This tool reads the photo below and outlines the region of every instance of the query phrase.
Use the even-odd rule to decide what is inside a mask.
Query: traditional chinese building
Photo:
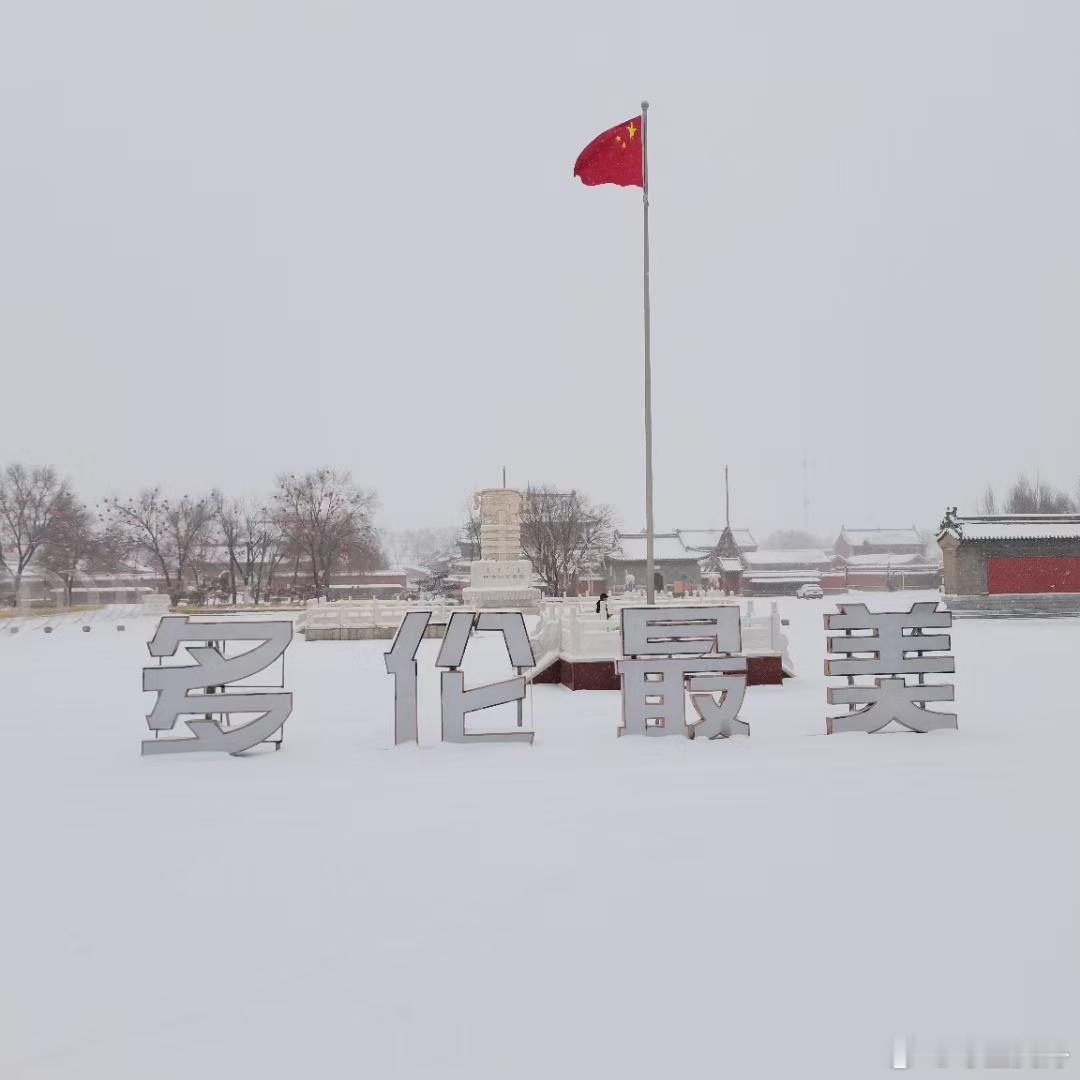
[[[1030,608],[1034,610],[1080,609],[1080,514],[1033,514],[960,517],[953,507],[947,511],[937,538],[943,555],[945,593],[950,606],[990,609]]]
[[[654,587],[659,591],[671,589],[678,583],[681,590],[701,587],[701,572],[700,561],[703,553],[687,548],[677,532],[653,534]],[[646,534],[616,534],[616,549],[608,555],[609,580],[613,591],[621,591],[631,588],[645,589],[646,585]]]
[[[847,558],[859,555],[899,555],[908,554],[925,555],[928,540],[913,526],[909,528],[865,529],[851,529],[843,526],[833,546],[833,553]]]
[[[757,550],[758,544],[750,530],[734,528],[727,526],[723,529],[702,529],[674,530],[689,550],[699,551],[704,555],[709,555],[714,553],[736,557],[743,552]]]
[[[164,586],[161,577],[148,570],[133,570],[128,573],[98,572],[93,575],[80,571],[70,586],[60,575],[53,573],[43,574],[38,567],[30,567],[23,573],[19,599],[29,607],[64,606],[69,600],[72,605],[123,604],[140,603],[145,595],[159,590]],[[0,569],[0,607],[14,607],[16,603],[13,573]]]
[[[706,588],[730,594],[741,594],[744,568],[742,560],[743,553],[758,551],[758,544],[751,532],[745,529],[734,529],[728,525],[722,530],[683,530],[679,534],[687,545],[706,552],[706,556],[701,562],[703,583]]]
[[[736,592],[743,568],[739,557],[743,550],[756,550],[758,544],[749,530],[726,527],[722,529],[677,529],[667,533],[654,534],[654,585],[660,591],[685,592],[704,587],[721,588]],[[616,534],[616,548],[607,558],[609,583],[613,591],[621,591],[629,587],[628,581],[636,588],[645,588],[646,560],[646,538],[644,533],[632,534]]]
[[[408,593],[407,575],[403,572],[368,573],[344,571],[330,575],[328,587],[329,598],[334,600],[343,599],[405,599]]]

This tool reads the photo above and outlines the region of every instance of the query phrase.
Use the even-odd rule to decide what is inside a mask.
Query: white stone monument
[[[481,490],[475,497],[480,517],[480,536],[481,558],[471,564],[470,587],[463,590],[462,596],[464,605],[477,608],[532,608],[538,604],[539,590],[531,586],[532,566],[523,556],[521,545],[521,509],[523,497],[519,491],[507,488]]]

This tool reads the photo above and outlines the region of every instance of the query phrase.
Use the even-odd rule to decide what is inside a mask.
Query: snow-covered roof
[[[951,517],[942,532],[951,532],[963,540],[1005,540],[1080,539],[1080,515],[1071,514],[1053,515],[1002,515],[964,518]]]
[[[90,586],[80,585],[73,586],[70,591],[74,594],[93,593],[105,594],[138,592],[139,593],[149,593],[154,590],[148,586],[100,586],[95,584]],[[61,591],[55,588],[49,588],[51,592]]]
[[[677,561],[696,560],[702,553],[688,550],[678,534],[654,534],[654,561]],[[610,556],[613,561],[640,562],[646,561],[646,538],[644,534],[620,534],[618,538],[619,549]]]
[[[720,540],[724,529],[679,529],[675,532],[680,536],[687,547],[710,552],[715,549]],[[731,531],[736,544],[742,549],[757,547],[757,543],[749,530],[733,528]]]
[[[914,528],[892,529],[851,529],[843,527],[839,537],[853,547],[858,547],[864,544],[880,546],[888,545],[909,546],[915,545],[924,546],[924,540]]]
[[[813,566],[829,563],[830,557],[823,549],[767,549],[753,552],[744,552],[741,557],[750,570],[765,566]]]
[[[700,560],[714,550],[724,530],[706,529],[677,530],[671,532],[654,534],[654,561],[675,561]],[[646,538],[644,533],[634,534],[619,534],[617,538],[618,548],[610,557],[612,561],[641,562],[646,561]],[[740,548],[753,547],[757,544],[749,530],[733,530],[733,535]]]
[[[703,564],[703,574],[715,576],[720,573],[741,573],[743,569],[743,564],[739,558],[722,558],[714,562]],[[708,570],[704,569],[707,564]]]
[[[745,576],[744,580],[750,584],[774,582],[806,582],[819,583],[820,575],[816,570],[800,570],[756,571]]]
[[[685,546],[711,552],[719,542],[723,529],[692,529],[686,530],[680,529],[676,531]]]
[[[867,554],[853,555],[849,557],[837,557],[837,561],[850,567],[864,568],[869,567],[884,567],[924,565],[933,568],[937,568],[932,564],[928,563],[926,557],[919,551],[918,553],[886,554]]]
[[[402,583],[378,583],[358,581],[350,583],[337,583],[328,585],[330,590],[350,590],[354,589],[375,590],[394,590],[399,591],[407,587]]]

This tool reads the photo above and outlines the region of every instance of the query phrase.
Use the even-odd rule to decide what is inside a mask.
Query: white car
[[[822,599],[824,595],[822,588],[819,585],[807,583],[799,587],[795,594],[797,598],[808,599]]]

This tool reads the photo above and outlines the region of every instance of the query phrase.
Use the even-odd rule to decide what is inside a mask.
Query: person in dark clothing
[[[600,594],[600,595],[595,608],[597,615],[602,614],[606,619],[611,617],[608,608],[608,594],[604,592]]]

